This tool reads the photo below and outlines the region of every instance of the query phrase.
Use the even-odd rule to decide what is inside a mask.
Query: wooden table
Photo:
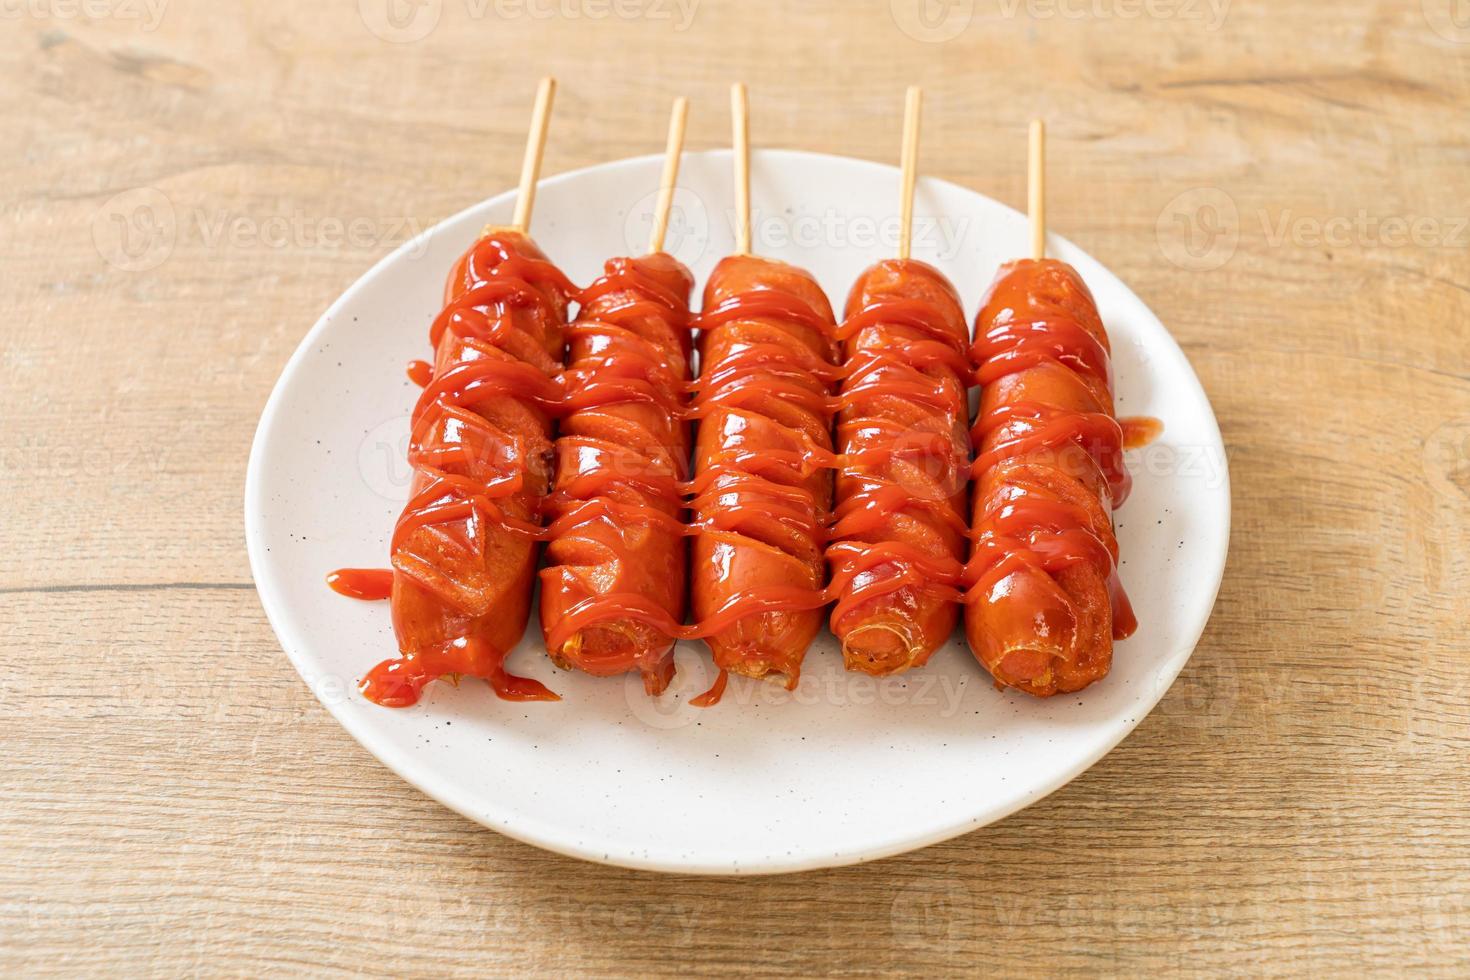
[[[2,9],[0,195],[4,202],[3,498],[0,814],[0,969],[7,974],[343,972],[622,974],[1135,973],[1159,969],[1324,974],[1366,968],[1464,974],[1470,952],[1470,370],[1469,23],[1456,24],[1450,0],[1214,0],[954,0],[919,20],[912,0],[683,0],[428,0],[389,19],[385,2],[29,1]],[[681,879],[594,866],[542,852],[484,830],[423,797],[373,760],[322,709],[283,656],[252,587],[240,529],[244,461],[259,413],[282,365],[319,311],[403,236],[513,183],[534,79],[549,70],[563,81],[546,167],[554,172],[657,149],[671,93],[692,97],[691,147],[725,143],[727,82],[751,82],[756,142],[891,160],[904,84],[926,86],[925,170],[1023,204],[1025,122],[1036,114],[1051,120],[1053,225],[1114,268],[1160,315],[1189,353],[1215,405],[1231,454],[1236,518],[1230,563],[1215,614],[1192,662],[1159,707],[1121,747],[1062,791],[1010,819],[946,844],[865,867],[759,880]]]

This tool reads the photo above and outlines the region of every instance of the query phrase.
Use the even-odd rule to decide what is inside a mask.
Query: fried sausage
[[[667,626],[683,622],[688,574],[681,485],[688,477],[690,438],[683,408],[692,357],[689,304],[693,281],[689,271],[669,254],[657,254],[608,261],[603,276],[582,292],[578,320],[570,326],[563,420],[557,442],[555,488],[547,503],[551,517],[546,567],[541,571],[540,618],[549,656],[560,666],[605,677],[638,669],[649,694],[661,693],[673,675],[673,637]]]
[[[1114,640],[1130,635],[1137,625],[1117,575],[1118,548],[1110,512],[1124,500],[1131,484],[1122,460],[1123,431],[1114,415],[1109,341],[1091,294],[1074,268],[1057,260],[1024,260],[1003,266],[978,315],[972,353],[983,395],[972,436],[979,450],[974,466],[973,545],[967,576],[966,633],[973,652],[998,683],[1041,696],[1080,690],[1108,674]]]
[[[458,260],[446,285],[446,305],[430,329],[435,355],[431,375],[413,412],[409,459],[414,471],[409,500],[394,529],[392,541],[392,617],[401,657],[377,665],[362,682],[365,696],[391,707],[415,703],[424,684],[445,674],[484,677],[502,698],[520,700],[555,698],[540,683],[507,675],[503,659],[521,636],[527,620],[540,538],[539,508],[550,481],[553,420],[560,393],[552,378],[563,366],[567,305],[575,289],[526,236],[513,231],[491,230]]]
[[[914,260],[886,260],[867,269],[852,286],[839,336],[844,339],[846,376],[842,384],[837,440],[842,457],[836,485],[837,521],[827,553],[837,602],[830,620],[848,668],[879,676],[923,665],[955,629],[968,528],[965,516],[970,460],[967,389],[970,371],[966,356],[969,333],[959,298],[952,284],[934,267]]]
[[[795,687],[806,650],[821,625],[825,603],[823,547],[832,498],[830,418],[836,406],[831,391],[837,353],[833,315],[823,291],[808,273],[779,261],[735,255],[720,262],[707,284],[699,323],[702,367],[693,409],[698,418],[692,503],[696,533],[691,561],[693,610],[719,670],[755,677],[776,676]]]

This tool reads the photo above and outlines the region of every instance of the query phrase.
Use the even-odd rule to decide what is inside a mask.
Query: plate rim
[[[1223,526],[1210,561],[1213,577],[1196,630],[1156,671],[1158,694],[1146,711],[1137,712],[1042,784],[1035,793],[972,813],[921,834],[896,834],[870,845],[801,856],[769,855],[762,864],[741,866],[730,861],[686,860],[654,848],[596,847],[557,834],[556,827],[541,825],[543,832],[523,828],[495,800],[474,805],[459,796],[454,780],[425,780],[374,727],[322,694],[308,681],[309,666],[288,638],[277,609],[285,610],[286,600],[262,570],[265,566],[260,519],[264,503],[263,468],[269,434],[282,410],[283,394],[338,311],[388,267],[432,238],[439,229],[511,200],[518,191],[512,188],[474,203],[434,223],[387,253],[352,282],[319,316],[290,355],[274,383],[254,432],[247,460],[243,495],[245,540],[252,581],[275,637],[305,685],[340,726],[380,763],[430,799],[480,825],[531,846],[591,862],[636,870],[689,875],[758,875],[783,874],[861,864],[924,848],[988,826],[1040,801],[1080,776],[1113,750],[1158,706],[1195,652],[1214,611],[1228,559],[1233,508],[1228,456],[1214,407],[1189,358],[1152,308],[1124,281],[1084,249],[1050,230],[1048,237],[1095,260],[1127,289],[1159,328],[1202,398],[1210,433],[1221,452],[1220,488]],[[753,158],[777,162],[784,157],[796,156],[900,174],[897,166],[861,158],[799,149],[764,148],[752,150]],[[585,166],[541,179],[540,188],[576,180],[592,172],[632,167],[663,159],[661,154],[651,153]],[[1021,217],[1020,211],[979,191],[940,177],[922,176],[919,182],[972,196]],[[730,148],[686,152],[685,156],[731,157]]]

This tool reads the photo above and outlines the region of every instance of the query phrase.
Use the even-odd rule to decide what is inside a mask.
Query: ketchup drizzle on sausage
[[[548,649],[558,661],[604,675],[639,668],[652,695],[669,683],[673,639],[710,639],[721,674],[714,688],[691,703],[717,703],[729,672],[782,675],[794,687],[809,637],[800,623],[835,601],[831,623],[840,638],[897,594],[943,607],[982,603],[999,582],[1027,567],[1053,577],[1085,565],[1104,577],[1114,638],[1137,627],[1116,572],[1116,543],[1105,511],[1125,500],[1131,484],[1121,454],[1158,436],[1158,420],[1113,418],[1107,336],[1074,308],[1087,287],[1061,262],[1016,263],[1003,270],[992,292],[1031,293],[1032,304],[982,312],[971,354],[978,382],[1002,392],[1028,372],[1064,368],[1093,398],[1088,412],[1015,395],[986,400],[970,434],[981,449],[970,469],[978,482],[971,560],[964,566],[945,542],[964,539],[964,428],[915,422],[962,416],[968,367],[964,342],[953,328],[953,289],[935,269],[912,261],[881,262],[859,279],[840,328],[800,284],[804,272],[745,256],[747,288],[718,293],[712,276],[705,312],[691,319],[678,279],[629,259],[612,260],[601,278],[582,291],[513,236],[489,235],[462,258],[430,335],[437,348],[451,334],[460,356],[440,365],[411,362],[408,376],[424,388],[414,409],[409,457],[418,478],[391,540],[396,559],[417,533],[499,534],[525,542],[571,540],[593,528],[678,542],[691,534],[715,561],[696,624],[683,625],[682,601],[653,595],[632,575],[592,592],[573,590],[542,619]],[[634,452],[621,440],[563,435],[556,492],[527,509],[512,504],[536,489],[526,445],[489,424],[475,408],[511,397],[547,417],[577,420],[641,405],[669,420],[667,453]],[[483,676],[507,700],[555,699],[542,685],[503,672],[504,651],[469,633],[414,647],[399,630],[405,656],[379,664],[363,681],[363,693],[382,704],[410,704],[435,676]],[[507,309],[527,309],[540,318],[563,316],[568,299],[581,301],[584,313],[564,332],[585,354],[564,371],[534,354]],[[1040,463],[1099,488],[1099,505],[1040,481],[980,496],[988,477]],[[608,623],[627,633],[641,627],[667,643],[643,638],[639,651],[577,656],[574,640]],[[332,589],[354,598],[383,599],[393,594],[393,570],[341,569],[327,577]],[[685,474],[684,442],[669,435],[697,418],[715,434],[700,439],[697,473]],[[881,656],[851,667],[881,674],[924,663],[933,647],[921,644],[889,662]],[[716,350],[697,381],[687,379],[691,326]],[[893,277],[894,289],[868,302],[859,288],[874,275]],[[733,568],[743,558],[777,562],[775,580]],[[891,534],[897,519],[925,529],[925,547]],[[904,295],[904,281],[939,281],[943,291]],[[839,411],[842,453],[833,451],[826,427]],[[829,508],[833,469],[843,487],[835,514]],[[1077,617],[1078,600],[1058,587],[1053,595]],[[461,598],[451,588],[435,596],[449,611]],[[850,346],[846,365],[833,363],[838,341]],[[751,637],[792,632],[765,648]],[[653,339],[633,326],[663,324]],[[823,587],[824,556],[832,579]]]
[[[835,324],[824,294],[809,274],[783,263],[749,256],[731,256],[720,263],[706,285],[704,311],[696,319],[704,361],[691,412],[699,421],[695,477],[690,486],[696,534],[692,559],[694,615],[699,624],[679,634],[704,636],[720,670],[758,677],[781,675],[790,689],[798,682],[802,659],[821,622],[821,608],[827,604],[822,551],[831,506],[832,478],[831,416],[839,406],[829,387],[836,374]],[[719,698],[716,689],[698,700],[707,706]]]
[[[562,434],[558,440],[556,488],[543,509],[556,517],[548,530],[547,567],[540,572],[542,585],[540,615],[548,653],[556,664],[605,677],[638,669],[650,696],[662,693],[674,673],[673,638],[666,625],[683,619],[688,576],[681,482],[687,477],[689,436],[683,410],[691,357],[688,298],[694,281],[686,268],[666,253],[608,261],[603,275],[580,293],[581,312],[570,328],[570,361],[563,375]]]
[[[972,650],[999,683],[1043,696],[1082,688],[1108,673],[1113,640],[1129,636],[1138,626],[1117,572],[1117,546],[1110,511],[1125,500],[1132,484],[1122,456],[1128,437],[1112,411],[1112,375],[1107,338],[1090,293],[1074,269],[1056,260],[1025,260],[1003,266],[979,315],[971,351],[982,392],[981,410],[971,433],[979,451],[972,467],[976,485],[971,559],[965,570],[968,632]],[[1136,440],[1156,435],[1162,426],[1150,419],[1128,425]]]
[[[412,414],[408,458],[415,471],[410,497],[391,535],[393,571],[343,570],[328,578],[335,590],[365,598],[390,597],[401,656],[376,665],[361,681],[362,694],[381,705],[402,706],[416,702],[423,687],[436,677],[468,675],[485,678],[500,697],[510,700],[550,700],[558,697],[536,681],[506,674],[502,661],[524,627],[535,560],[535,542],[543,536],[538,507],[547,477],[543,449],[563,394],[553,376],[561,369],[566,304],[576,289],[522,234],[506,232],[483,235],[456,264],[446,288],[446,304],[430,326],[435,363],[412,362],[408,376],[423,387]]]
[[[886,260],[860,274],[849,296],[846,319],[837,332],[847,346],[846,376],[841,391],[837,520],[826,555],[833,573],[828,592],[836,602],[830,621],[848,668],[882,676],[922,665],[951,634],[957,617],[962,558],[969,528],[963,516],[970,450],[967,428],[968,331],[957,293],[937,268],[913,260]]]

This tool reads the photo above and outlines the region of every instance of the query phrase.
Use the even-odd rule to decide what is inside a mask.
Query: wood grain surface
[[[3,207],[0,616],[0,835],[0,971],[7,975],[308,973],[854,975],[1408,972],[1463,976],[1470,967],[1470,339],[1470,12],[1453,0],[740,0],[327,0],[6,0],[0,4],[0,197]],[[1214,616],[1192,661],[1160,706],[1120,748],[1059,793],[1009,819],[951,842],[863,867],[766,879],[674,878],[594,866],[522,846],[448,812],[378,765],[321,708],[282,654],[253,590],[242,538],[242,486],[249,441],[274,380],[305,331],[330,301],[403,237],[513,183],[535,77],[561,78],[548,173],[658,149],[671,94],[691,96],[691,148],[724,144],[728,81],[750,82],[756,142],[891,160],[907,83],[927,88],[924,170],[1023,205],[1025,121],[1049,118],[1053,226],[1113,267],[1158,313],[1187,351],[1214,403],[1230,452],[1236,510],[1230,562]]]

